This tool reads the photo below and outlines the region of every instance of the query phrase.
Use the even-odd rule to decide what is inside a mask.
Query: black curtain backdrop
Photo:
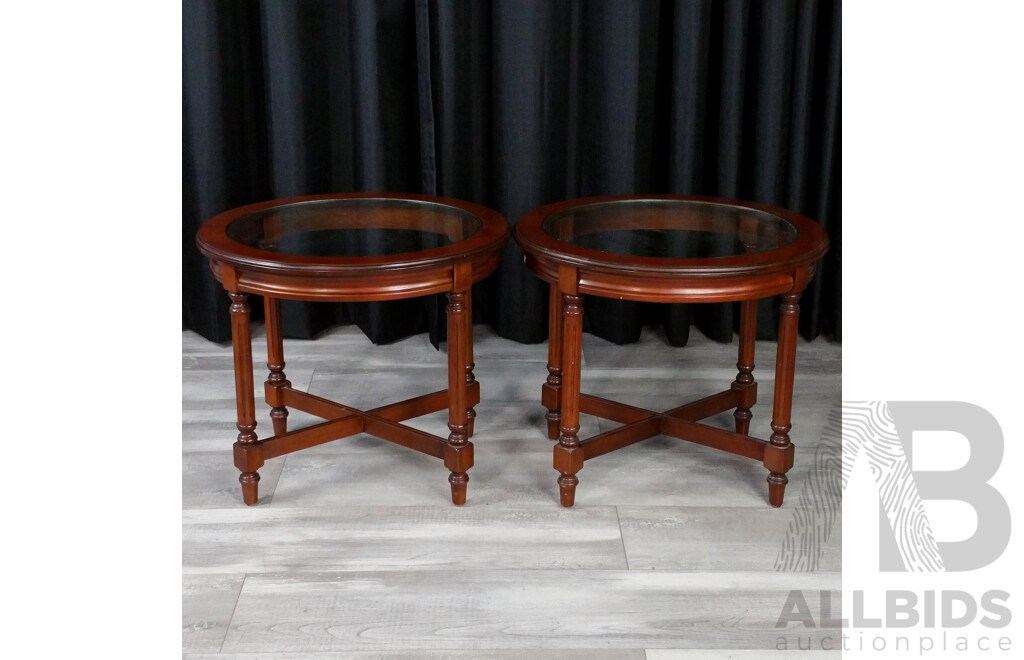
[[[829,234],[833,246],[801,301],[801,333],[841,338],[840,80],[841,76],[841,10],[838,2],[807,0],[553,0],[390,0],[347,2],[332,0],[185,0],[183,7],[183,325],[216,342],[230,338],[228,299],[193,244],[199,226],[217,213],[244,204],[281,197],[332,192],[388,191],[433,194],[473,201],[496,209],[512,223],[535,206],[580,196],[634,193],[713,194],[787,207],[819,221]],[[435,297],[383,303],[340,304],[284,302],[286,337],[312,337],[335,324],[356,323],[376,344],[427,331],[435,342],[444,335],[443,306]],[[738,319],[736,304],[664,305],[587,298],[584,330],[618,343],[636,342],[644,325],[663,324],[670,344],[685,345],[691,323],[714,340],[730,341]],[[547,286],[525,268],[519,247],[510,243],[498,271],[474,291],[475,321],[489,323],[500,335],[523,343],[546,340]],[[775,338],[778,301],[761,301],[758,337]]]

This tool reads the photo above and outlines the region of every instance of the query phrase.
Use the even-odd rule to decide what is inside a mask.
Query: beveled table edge
[[[220,266],[228,265],[242,272],[257,272],[287,276],[330,278],[370,277],[389,273],[430,271],[451,266],[500,249],[511,237],[511,226],[499,212],[479,204],[447,197],[408,193],[368,192],[364,193],[332,193],[267,200],[224,211],[204,223],[196,235],[196,244],[201,253]],[[413,252],[363,257],[318,257],[282,254],[245,246],[227,237],[226,228],[230,222],[249,213],[289,204],[336,199],[383,199],[417,201],[447,206],[471,213],[481,220],[480,231],[468,238],[446,246]]]
[[[819,224],[807,217],[784,208],[736,199],[695,195],[645,194],[596,196],[561,201],[534,208],[523,215],[514,227],[513,236],[522,249],[538,261],[574,265],[588,272],[622,276],[661,277],[683,277],[696,280],[765,275],[792,271],[796,268],[813,263],[828,251],[829,239]],[[798,231],[797,240],[785,246],[748,255],[678,259],[658,257],[640,257],[602,252],[569,244],[548,235],[542,230],[542,223],[549,215],[572,208],[608,202],[667,200],[713,203],[761,211],[780,217],[794,225]]]

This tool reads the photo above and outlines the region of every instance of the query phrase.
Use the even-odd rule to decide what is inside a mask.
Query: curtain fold
[[[833,247],[801,301],[801,329],[805,336],[840,335],[840,136],[841,16],[838,2],[793,0],[765,3],[736,0],[547,1],[380,0],[375,2],[184,0],[183,13],[183,325],[217,342],[230,338],[226,297],[192,242],[200,224],[217,213],[247,203],[286,196],[332,192],[390,191],[444,195],[488,205],[513,222],[537,205],[587,195],[666,192],[727,196],[783,206],[817,219],[829,233]],[[340,304],[285,302],[285,336],[310,338],[337,323],[355,323],[377,344],[426,331],[435,344],[444,337],[443,299],[429,298],[383,303]],[[619,343],[635,341],[646,324],[663,324],[671,344],[686,344],[691,323],[716,340],[730,341],[738,319],[735,305],[656,305],[587,298],[585,330]],[[538,342],[547,338],[547,286],[525,268],[521,249],[510,243],[497,272],[474,290],[474,317],[515,341]],[[778,302],[768,299],[759,306],[759,337],[775,337]]]

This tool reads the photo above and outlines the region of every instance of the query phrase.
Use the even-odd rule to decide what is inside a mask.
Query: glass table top
[[[773,250],[794,243],[798,234],[796,227],[785,219],[765,211],[719,203],[689,200],[641,199],[602,202],[569,208],[549,215],[542,221],[542,229],[545,234],[562,242],[588,249],[625,256],[684,259],[697,258],[732,257]]]
[[[306,201],[272,207],[244,215],[230,222],[225,229],[228,238],[245,246],[281,254],[315,257],[375,257],[422,251],[446,246],[469,238],[481,231],[483,221],[471,212],[442,204],[412,200],[380,198],[351,198]]]

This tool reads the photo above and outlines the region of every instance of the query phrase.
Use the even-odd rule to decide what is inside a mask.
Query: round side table
[[[449,468],[452,499],[457,506],[465,503],[469,469],[473,464],[473,408],[479,401],[479,386],[473,373],[471,286],[497,269],[501,248],[509,239],[509,226],[500,214],[476,204],[440,197],[370,193],[317,195],[262,202],[227,211],[209,220],[198,232],[197,245],[232,301],[230,306],[239,437],[234,444],[234,461],[239,470],[244,503],[252,506],[258,499],[259,468],[269,459],[359,433],[366,433],[438,458]],[[378,301],[447,293],[448,388],[366,412],[294,389],[286,376],[281,329],[281,299],[320,301]],[[249,295],[264,296],[269,375],[264,388],[275,435],[261,440],[256,434]],[[400,422],[448,408],[450,435],[445,439],[410,427]],[[300,430],[287,431],[288,408],[301,410],[326,421]]]
[[[549,438],[558,440],[553,461],[563,507],[573,506],[579,471],[586,461],[657,435],[667,435],[761,461],[768,470],[769,502],[780,507],[795,453],[790,434],[799,297],[828,247],[828,237],[818,224],[789,210],[742,201],[698,196],[648,195],[592,197],[550,204],[530,211],[515,226],[514,237],[526,254],[527,267],[550,284],[548,377],[542,388]],[[580,393],[583,295],[639,301],[696,303],[740,301],[740,319],[738,373],[728,390],[664,412],[651,411]],[[782,296],[770,440],[766,441],[748,436],[758,387],[753,377],[757,300],[774,294]],[[588,439],[578,438],[580,413],[612,420],[624,426]],[[698,421],[734,409],[735,431],[713,428]]]

